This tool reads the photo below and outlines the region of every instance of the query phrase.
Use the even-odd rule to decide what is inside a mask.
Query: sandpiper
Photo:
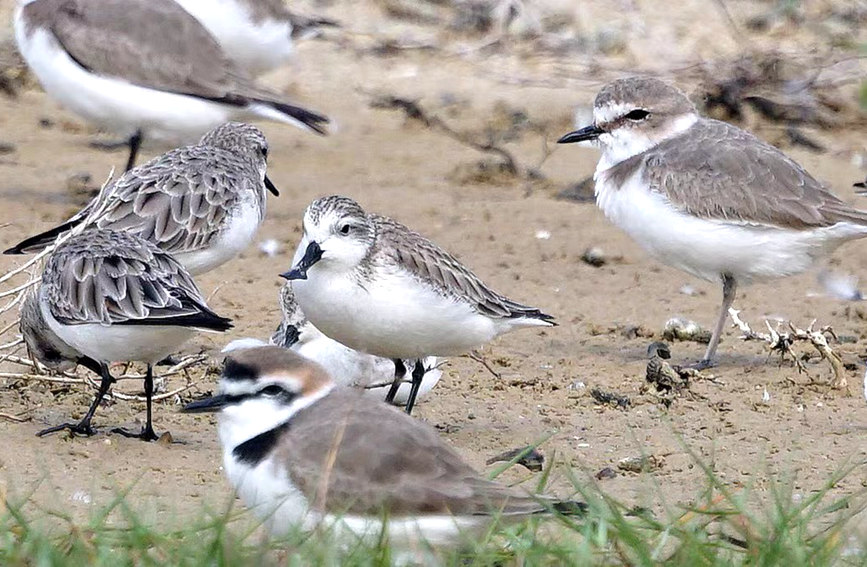
[[[70,110],[97,125],[129,137],[130,152],[126,169],[133,167],[142,139],[152,139],[188,143],[218,125],[234,119],[262,118],[292,124],[323,134],[327,118],[282,100],[280,96],[256,86],[244,71],[227,58],[217,42],[201,23],[172,0],[20,0],[15,17],[15,34],[20,51],[48,94]]]
[[[291,281],[298,303],[311,322],[329,337],[355,350],[393,359],[398,370],[386,401],[392,401],[406,371],[402,359],[416,359],[411,390],[406,408],[410,413],[425,371],[423,357],[459,355],[479,346],[506,332],[523,327],[554,326],[553,318],[537,309],[517,303],[495,292],[454,257],[426,238],[389,218],[365,212],[357,202],[341,195],[316,199],[304,212],[303,237],[295,254],[292,269],[281,275]]]
[[[247,72],[256,75],[269,71],[286,63],[294,52],[293,39],[323,26],[333,26],[337,24],[329,19],[308,18],[291,13],[282,0],[174,0],[202,23],[218,42],[226,55]]]
[[[461,535],[477,534],[488,527],[495,518],[518,520],[531,515],[557,512],[581,513],[584,504],[537,496],[487,480],[474,471],[431,427],[391,407],[363,395],[357,390],[338,386],[320,366],[286,349],[268,346],[232,352],[226,361],[217,395],[186,405],[186,412],[219,412],[218,427],[225,471],[242,500],[259,515],[274,534],[283,534],[297,528],[308,530],[321,523],[357,537],[376,538],[385,534],[396,548],[419,540],[441,547],[460,542]]]
[[[289,349],[321,365],[339,385],[358,388],[378,399],[385,398],[394,379],[396,368],[393,360],[364,353],[351,349],[329,338],[308,321],[295,298],[291,282],[287,281],[280,291],[281,322],[271,338],[271,344]],[[418,393],[419,399],[423,397],[435,386],[442,376],[442,371],[438,366],[436,357],[427,357],[422,361],[425,371]],[[397,405],[406,406],[411,388],[411,382],[403,381],[392,402]],[[403,360],[403,368],[415,368],[415,360]]]
[[[789,157],[745,131],[727,123],[701,117],[683,92],[654,78],[625,78],[606,85],[595,98],[593,124],[563,136],[559,143],[592,141],[603,149],[594,176],[597,203],[605,215],[660,261],[698,277],[723,284],[722,308],[700,367],[711,366],[738,285],[800,273],[846,241],[867,236],[867,212],[856,210],[840,200]]]
[[[37,292],[25,302],[21,319],[22,334],[32,355],[50,367],[62,369],[81,364],[99,374],[102,380],[97,396],[83,420],[76,424],[67,423],[41,431],[39,435],[67,429],[76,434],[89,435],[94,433],[90,423],[94,412],[114,381],[108,369],[109,362],[136,361],[147,363],[144,389],[147,400],[147,420],[140,433],[116,432],[149,441],[157,439],[152,424],[153,364],[173,352],[198,331],[222,332],[231,328],[230,320],[216,314],[210,309],[190,276],[173,257],[135,235],[103,229],[92,229],[73,236],[58,246],[49,257]]]
[[[254,126],[241,123],[226,123],[206,134],[198,144],[173,150],[125,173],[116,181],[107,185],[85,208],[61,225],[25,240],[3,253],[18,254],[37,252],[52,244],[58,236],[83,224],[89,227],[122,230],[148,240],[175,257],[193,276],[209,271],[229,260],[245,249],[252,240],[265,215],[266,189],[277,195],[277,190],[266,175],[268,144],[262,132]]]

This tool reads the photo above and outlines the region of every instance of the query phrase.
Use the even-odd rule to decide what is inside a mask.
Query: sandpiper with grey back
[[[189,143],[216,126],[231,120],[260,118],[293,124],[322,134],[328,118],[286,102],[278,95],[255,85],[244,71],[227,58],[217,42],[201,23],[172,0],[20,0],[15,17],[15,32],[20,51],[48,94],[70,110],[99,126],[129,137],[130,153],[126,169],[133,167],[142,139],[156,139],[173,142]]]
[[[283,0],[174,0],[202,23],[218,42],[226,55],[245,71],[254,75],[269,71],[286,63],[294,51],[293,39],[302,37],[320,27],[337,25],[333,20],[303,17],[289,11]]]
[[[626,78],[607,84],[595,98],[593,124],[563,136],[559,143],[592,141],[603,150],[594,175],[597,204],[609,219],[625,231],[658,260],[701,278],[723,284],[722,308],[700,367],[711,365],[738,285],[800,273],[847,241],[867,236],[867,214],[844,203],[789,157],[749,133],[730,124],[702,117],[683,92],[655,78]]]
[[[277,190],[266,175],[268,144],[262,132],[254,126],[241,123],[227,123],[216,128],[204,136],[198,144],[173,150],[125,173],[116,181],[107,185],[85,208],[61,225],[25,240],[3,253],[16,254],[37,252],[52,244],[58,236],[81,225],[129,232],[151,242],[172,255],[193,275],[204,273],[228,261],[247,247],[264,219],[266,204],[266,189],[277,195]]]
[[[231,352],[227,357],[217,395],[186,405],[186,412],[218,412],[218,428],[225,473],[246,505],[263,518],[274,535],[324,525],[337,533],[373,539],[384,536],[397,548],[412,548],[422,541],[439,547],[460,543],[462,536],[481,533],[497,518],[516,520],[539,514],[583,512],[584,504],[538,496],[482,478],[431,427],[392,407],[362,395],[358,390],[338,386],[319,365],[286,349],[266,346]]]
[[[271,344],[289,349],[321,365],[339,385],[359,388],[372,397],[382,400],[388,395],[396,370],[394,360],[356,351],[326,336],[307,319],[296,300],[292,288],[292,282],[286,281],[280,292],[281,322],[271,338]],[[436,357],[429,356],[421,361],[425,370],[417,395],[420,400],[436,385],[442,376],[442,371],[438,366]],[[404,379],[391,403],[405,406],[408,400],[412,382]],[[403,368],[415,368],[415,360],[403,360]]]
[[[422,361],[425,356],[447,356],[464,354],[511,330],[526,327],[553,327],[553,318],[537,309],[517,303],[494,291],[454,257],[426,238],[389,218],[365,212],[357,202],[341,195],[316,199],[304,212],[303,236],[294,257],[292,269],[281,275],[291,281],[298,304],[311,322],[329,337],[355,350],[395,360],[397,371],[386,401],[392,401],[406,372],[401,359],[415,359],[412,387],[406,409],[411,411],[425,371]]]
[[[58,246],[48,258],[36,295],[25,303],[21,321],[22,334],[33,355],[51,367],[62,368],[66,364],[82,364],[101,375],[102,381],[98,394],[85,418],[79,424],[64,424],[44,430],[40,435],[64,429],[86,436],[93,433],[90,422],[94,412],[114,381],[108,370],[109,362],[135,361],[147,364],[144,388],[147,405],[147,419],[140,433],[134,434],[118,429],[119,433],[149,441],[157,438],[152,426],[153,364],[175,351],[198,331],[224,332],[232,326],[229,319],[219,316],[211,310],[190,276],[178,261],[152,244],[132,234],[102,229],[91,229],[72,236]]]

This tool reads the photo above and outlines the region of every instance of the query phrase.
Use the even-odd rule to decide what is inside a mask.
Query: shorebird
[[[172,0],[20,0],[14,22],[17,43],[24,58],[48,94],[68,109],[93,123],[129,138],[130,152],[126,169],[133,167],[142,140],[149,139],[188,143],[214,127],[230,120],[260,118],[293,124],[323,134],[326,117],[289,103],[276,94],[256,86],[244,71],[227,58],[217,42],[201,23]]]
[[[311,322],[329,337],[355,350],[393,359],[397,370],[386,401],[392,401],[406,371],[402,359],[416,359],[412,375],[412,387],[406,407],[407,413],[411,411],[425,372],[423,357],[459,355],[479,346],[506,332],[523,327],[554,326],[553,318],[537,309],[517,303],[495,292],[454,257],[426,238],[389,218],[365,212],[357,202],[341,195],[316,199],[304,212],[303,237],[296,251],[292,269],[281,276],[291,281],[298,303]]]
[[[58,236],[83,224],[89,227],[126,231],[155,244],[164,251],[171,253],[193,276],[209,271],[229,260],[245,249],[252,240],[265,215],[266,189],[277,195],[277,190],[266,175],[268,144],[262,132],[254,126],[241,123],[227,123],[206,134],[198,144],[173,150],[125,173],[116,181],[107,185],[85,208],[61,225],[25,240],[3,253],[18,254],[37,252],[52,244]]]
[[[291,282],[287,281],[281,289],[280,300],[282,319],[276,331],[271,338],[271,344],[289,349],[321,365],[339,385],[358,388],[378,399],[384,399],[394,379],[396,368],[393,360],[364,353],[351,349],[325,335],[309,322],[295,299]],[[438,368],[436,357],[427,357],[422,361],[425,371],[418,393],[419,398],[424,397],[440,380],[443,371]],[[406,406],[412,384],[404,380],[392,401],[396,405]],[[403,360],[403,368],[415,368],[415,360]]]
[[[25,301],[20,322],[23,337],[32,355],[52,369],[69,369],[80,363],[100,375],[101,383],[97,396],[84,418],[78,424],[66,423],[40,431],[39,436],[66,429],[76,434],[93,435],[91,420],[95,411],[115,380],[109,372],[108,363],[124,361],[139,361],[147,364],[144,389],[147,400],[147,420],[140,433],[133,434],[121,429],[115,432],[149,441],[157,439],[152,424],[153,364],[173,352],[198,331],[222,332],[232,327],[230,320],[216,314],[210,309],[190,276],[173,257],[134,235],[116,231],[91,229],[73,236],[58,246],[49,257],[37,291]]]
[[[701,117],[683,92],[655,78],[619,79],[603,87],[595,99],[593,124],[563,136],[558,143],[592,141],[603,150],[594,175],[596,200],[605,215],[657,259],[697,277],[722,284],[724,300],[704,357],[697,368],[711,366],[738,285],[800,273],[847,241],[867,236],[867,212],[855,210],[838,198],[789,157],[749,133],[730,124]]]
[[[256,75],[269,71],[286,63],[294,51],[293,40],[317,28],[324,26],[336,26],[336,22],[326,19],[308,18],[294,14],[287,9],[283,0],[174,0],[204,25],[217,41],[227,56],[248,73]]]
[[[446,546],[459,542],[462,535],[482,532],[497,518],[516,520],[543,513],[580,513],[586,507],[581,503],[534,495],[482,478],[429,426],[392,407],[362,395],[358,390],[337,386],[322,367],[286,349],[266,346],[231,352],[226,361],[217,395],[186,405],[185,412],[219,412],[218,427],[225,473],[243,501],[263,518],[273,534],[284,534],[296,528],[307,530],[322,524],[361,538],[377,538],[385,534],[396,548],[421,540],[432,545]]]

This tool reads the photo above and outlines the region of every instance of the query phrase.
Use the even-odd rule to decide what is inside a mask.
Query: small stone
[[[618,474],[615,470],[610,467],[605,467],[596,473],[595,478],[598,480],[602,480],[616,478]]]
[[[597,268],[605,265],[608,261],[604,252],[600,248],[594,247],[590,247],[584,251],[580,259],[587,264]]]

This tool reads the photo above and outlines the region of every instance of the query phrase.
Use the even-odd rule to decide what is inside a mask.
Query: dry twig
[[[841,358],[830,346],[828,342],[828,336],[836,340],[836,336],[831,326],[825,326],[818,330],[814,330],[815,318],[806,329],[802,329],[789,322],[787,331],[781,331],[779,322],[775,328],[766,320],[767,333],[753,331],[749,324],[740,319],[739,315],[740,311],[730,308],[729,313],[733,322],[733,326],[737,327],[742,333],[741,339],[746,341],[755,340],[765,342],[769,345],[769,353],[779,352],[782,361],[787,355],[792,358],[799,372],[810,375],[801,359],[792,347],[795,342],[809,342],[818,351],[822,358],[829,361],[834,375],[833,387],[837,389],[845,389],[847,395],[851,395]]]

